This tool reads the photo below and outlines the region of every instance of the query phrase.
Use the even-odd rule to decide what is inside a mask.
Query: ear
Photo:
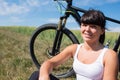
[[[101,29],[101,35],[105,33],[105,29]]]

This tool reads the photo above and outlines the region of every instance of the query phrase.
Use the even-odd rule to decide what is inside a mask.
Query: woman
[[[71,45],[66,48],[59,54],[49,60],[45,61],[42,65],[40,69],[39,80],[50,80],[49,75],[54,67],[55,67],[61,64],[70,58],[73,57],[74,61],[73,64],[73,68],[76,74],[76,79],[79,80],[117,80],[118,70],[118,61],[117,54],[112,50],[104,47],[103,42],[104,44],[105,34],[105,26],[106,22],[104,14],[100,11],[96,10],[88,10],[86,13],[85,12],[81,18],[81,34],[83,38],[84,42],[85,43],[79,44],[75,44]]]

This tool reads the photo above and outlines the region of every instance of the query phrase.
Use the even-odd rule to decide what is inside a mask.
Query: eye
[[[88,25],[86,24],[81,24],[81,26],[86,27]]]
[[[96,29],[97,27],[97,25],[90,25],[91,28]]]

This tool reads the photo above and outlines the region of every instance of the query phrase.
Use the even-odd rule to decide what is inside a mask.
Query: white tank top
[[[85,64],[79,61],[77,56],[79,52],[79,50],[81,46],[82,45],[78,45],[76,52],[74,56],[73,68],[76,74],[76,76],[77,80],[102,80],[104,67],[103,64],[103,59],[105,52],[107,49],[108,48],[104,48],[98,57],[93,63],[89,64]]]

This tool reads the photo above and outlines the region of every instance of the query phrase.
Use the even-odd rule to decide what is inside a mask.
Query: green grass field
[[[36,28],[32,27],[23,27],[15,26],[13,27],[0,27],[0,80],[28,80],[28,79],[33,71],[37,70],[37,69],[32,61],[31,56],[30,58],[29,45],[30,38],[33,32]],[[117,38],[120,33],[112,32],[107,32],[106,34],[106,38],[105,43],[109,40],[111,41],[110,48],[113,48],[114,42],[115,42]],[[75,33],[80,42],[82,42],[82,38],[81,40],[79,31],[75,30],[73,32]],[[65,80],[74,80],[74,78],[70,78],[68,79],[62,79]]]

